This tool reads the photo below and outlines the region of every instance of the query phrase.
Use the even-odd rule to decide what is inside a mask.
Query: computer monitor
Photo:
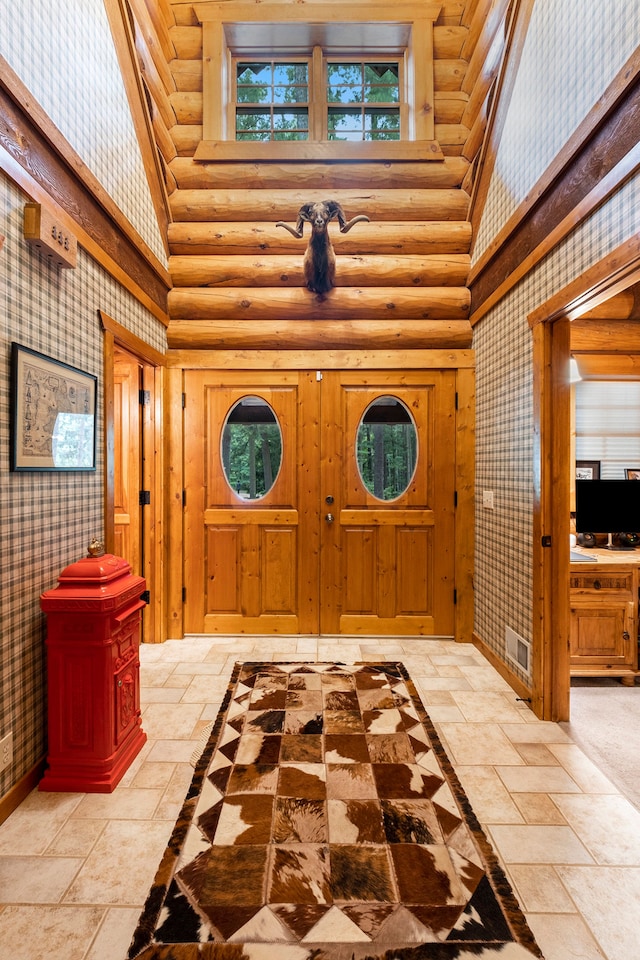
[[[576,504],[575,519],[576,533],[640,533],[640,482],[631,480],[605,479],[596,480],[576,480]]]

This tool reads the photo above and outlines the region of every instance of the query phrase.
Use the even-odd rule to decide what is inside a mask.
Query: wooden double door
[[[314,371],[217,372],[185,371],[184,450],[185,505],[184,532],[185,633],[202,633],[400,635],[454,635],[455,558],[455,371]],[[387,500],[366,487],[355,441],[368,409],[380,398],[393,398],[407,411],[414,426],[415,465],[405,490]],[[224,429],[231,411],[244,398],[264,401],[273,412],[281,437],[281,457],[270,489],[257,498],[244,498],[226,476]]]

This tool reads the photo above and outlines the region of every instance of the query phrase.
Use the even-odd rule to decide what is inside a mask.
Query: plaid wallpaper
[[[166,265],[166,258],[142,162],[103,0],[28,0],[18,3],[13,0],[0,0],[0,53],[18,75],[70,144],[97,178],[162,263]]]
[[[64,566],[85,554],[89,538],[103,533],[102,394],[102,338],[96,310],[101,309],[161,352],[167,347],[163,326],[80,249],[76,270],[55,269],[29,249],[22,238],[23,207],[28,198],[0,173],[0,231],[6,238],[0,257],[0,518],[1,639],[0,644],[0,736],[14,730],[14,764],[0,775],[0,797],[42,757],[45,747],[44,620],[39,608],[39,593],[56,585],[56,576]],[[102,0],[31,0],[22,4],[0,0],[0,52],[160,260],[166,261],[104,6]],[[95,474],[9,473],[9,388],[10,344],[13,340],[98,376],[98,460]]]
[[[634,177],[540,263],[478,324],[474,331],[477,371],[477,422],[475,630],[498,656],[505,657],[505,628],[509,626],[526,639],[531,639],[533,471],[532,350],[527,314],[640,229],[640,177]],[[518,76],[474,253],[477,259],[600,96],[640,41],[640,8],[635,0],[566,0],[562,5],[536,0]],[[482,490],[494,491],[495,510],[482,509]]]
[[[39,760],[45,750],[44,621],[38,601],[42,591],[54,587],[59,570],[85,554],[90,537],[103,535],[102,373],[103,343],[97,312],[99,308],[162,352],[166,346],[164,327],[79,248],[76,270],[54,268],[27,245],[22,236],[23,207],[28,198],[0,173],[0,232],[6,237],[0,256],[0,616],[0,736],[14,730],[14,764],[0,774],[0,797]],[[98,420],[97,469],[95,473],[10,473],[9,468],[9,406],[10,344],[13,340],[98,376]]]
[[[475,630],[481,638],[498,656],[505,657],[505,627],[509,626],[526,639],[531,639],[532,527],[533,495],[532,453],[533,432],[532,387],[532,340],[527,318],[530,312],[640,229],[640,176],[636,176],[539,264],[473,329],[477,376]],[[494,490],[495,509],[491,511],[482,508],[482,490]]]
[[[506,124],[501,139],[487,204],[474,248],[474,260],[478,259],[602,94],[640,42],[640,4],[635,0],[565,0],[561,3],[536,0]]]

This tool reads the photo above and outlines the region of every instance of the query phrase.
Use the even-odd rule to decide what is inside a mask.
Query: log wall
[[[421,322],[425,324],[425,341],[434,346],[438,322],[455,325],[442,329],[443,345],[470,345],[469,299],[466,287],[472,238],[468,220],[474,168],[486,124],[490,92],[503,51],[504,24],[509,0],[443,0],[433,28],[433,116],[436,141],[431,160],[412,152],[338,162],[316,154],[299,163],[287,156],[264,162],[260,144],[241,161],[225,155],[215,160],[194,158],[203,136],[203,27],[190,0],[125,0],[134,35],[139,71],[168,194],[170,271],[174,288],[169,297],[169,346],[211,347],[224,338],[224,323],[240,325],[241,336],[257,339],[260,320],[276,325],[280,337],[295,341],[295,324],[315,322],[319,340],[341,322],[340,341],[365,342],[368,323],[377,344],[385,339],[381,327],[387,322],[390,343],[403,334],[416,343]],[[300,241],[274,226],[279,219],[294,224],[298,208],[310,199],[338,199],[349,218],[363,212],[371,219],[342,236],[335,223],[329,227],[337,258],[336,287],[323,298],[303,287],[302,262],[310,229]],[[415,20],[439,5],[415,0]],[[338,18],[335,0],[326,0],[328,20]],[[306,343],[313,339],[313,327],[302,335]]]

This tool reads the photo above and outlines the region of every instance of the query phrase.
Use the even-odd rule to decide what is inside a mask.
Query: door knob
[[[328,495],[325,499],[325,502],[330,505],[334,503],[334,498],[332,495]]]
[[[335,518],[334,518],[333,514],[329,513],[325,514],[325,519],[328,524],[333,523]]]

